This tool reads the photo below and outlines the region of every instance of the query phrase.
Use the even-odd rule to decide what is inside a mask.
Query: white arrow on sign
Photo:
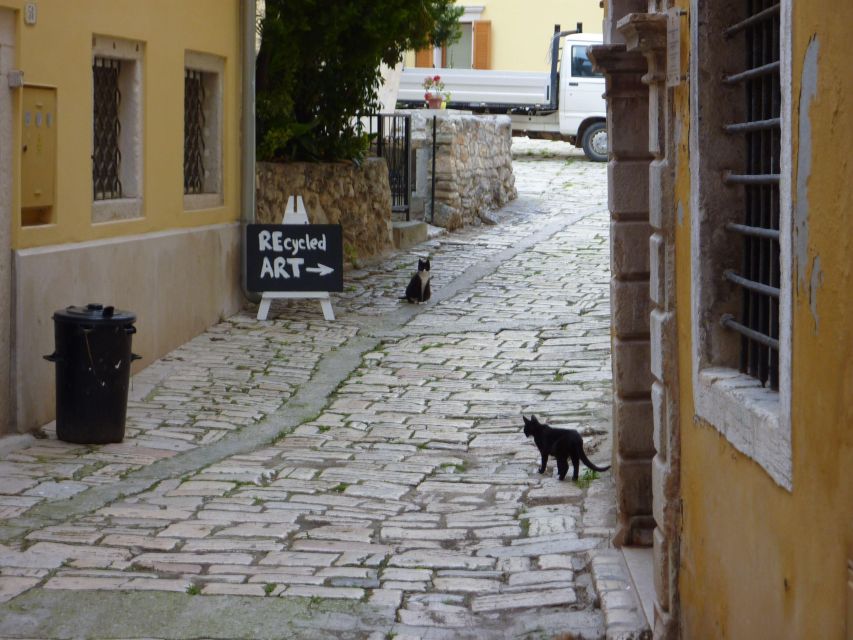
[[[334,269],[320,263],[319,262],[317,267],[306,267],[305,270],[312,273],[317,273],[321,276],[324,276],[334,272]]]

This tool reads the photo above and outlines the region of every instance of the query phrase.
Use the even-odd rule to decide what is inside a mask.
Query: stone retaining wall
[[[301,195],[307,209],[310,222],[317,224],[342,224],[345,258],[349,263],[383,254],[393,247],[391,208],[391,196],[386,161],[376,158],[368,158],[359,167],[350,162],[326,163],[258,163],[256,177],[257,223],[280,223],[288,197],[292,195]]]
[[[508,116],[473,115],[467,112],[442,110],[411,110],[402,112],[412,114],[413,146],[416,150],[417,164],[417,195],[426,202],[425,219],[430,220],[432,153],[432,117],[437,116],[435,211],[431,223],[451,229],[483,221],[490,222],[488,212],[499,208],[517,196],[511,158],[511,122]]]

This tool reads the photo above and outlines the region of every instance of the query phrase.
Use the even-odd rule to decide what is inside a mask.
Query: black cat
[[[428,301],[431,295],[430,284],[430,261],[428,257],[427,259],[419,259],[417,272],[412,277],[405,291],[405,295],[400,298],[401,300],[405,299],[410,303],[418,303]]]
[[[559,480],[564,480],[568,470],[568,458],[572,458],[573,472],[572,480],[578,481],[579,461],[583,461],[586,466],[594,471],[602,472],[608,470],[611,466],[598,467],[589,460],[583,450],[583,440],[581,436],[576,430],[553,428],[546,424],[539,422],[533,414],[529,420],[523,416],[524,424],[524,434],[527,438],[532,436],[541,456],[542,463],[537,473],[544,474],[548,458],[551,454],[557,461]]]

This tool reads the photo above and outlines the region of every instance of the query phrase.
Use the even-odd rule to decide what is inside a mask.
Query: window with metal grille
[[[743,193],[743,213],[741,222],[728,222],[725,227],[743,246],[742,264],[739,270],[728,269],[723,273],[726,279],[741,289],[741,309],[739,317],[726,313],[721,320],[723,326],[741,335],[740,369],[775,391],[779,389],[780,197],[781,89],[780,84],[780,4],[774,0],[747,0],[747,17],[724,31],[728,40],[740,38],[746,55],[743,69],[725,76],[725,84],[741,86],[745,97],[744,121],[726,124],[724,128],[728,135],[741,137],[745,159],[744,169],[725,172],[725,183]]]
[[[120,108],[122,96],[119,87],[119,80],[122,65],[120,60],[95,56],[93,64],[94,103],[93,122],[93,196],[95,201],[122,198],[122,183],[120,177],[121,154],[119,142],[121,133]]]
[[[184,209],[189,212],[221,206],[223,202],[223,83],[225,68],[225,59],[211,54],[186,50],[184,62]]]
[[[196,194],[204,192],[205,174],[205,134],[205,85],[203,72],[186,68],[185,73],[184,136],[184,194]]]

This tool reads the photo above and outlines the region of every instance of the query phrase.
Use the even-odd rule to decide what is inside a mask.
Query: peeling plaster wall
[[[793,481],[791,492],[779,487],[759,465],[735,449],[714,427],[694,418],[692,379],[681,377],[682,485],[683,510],[680,585],[682,619],[681,632],[683,638],[819,638],[828,640],[850,638],[853,631],[853,597],[848,586],[848,561],[853,559],[853,293],[853,166],[849,151],[853,146],[853,80],[848,49],[827,43],[845,43],[853,17],[853,4],[826,0],[792,1],[792,181],[782,187],[789,190],[793,212],[792,293],[791,413]],[[676,242],[679,318],[689,318],[691,221],[689,151],[683,149],[676,170],[676,201],[685,208],[684,222],[679,219]],[[691,322],[679,321],[679,366],[686,371],[691,367]],[[682,129],[691,127],[689,103],[683,93],[676,107]],[[692,11],[696,0],[680,2]]]

